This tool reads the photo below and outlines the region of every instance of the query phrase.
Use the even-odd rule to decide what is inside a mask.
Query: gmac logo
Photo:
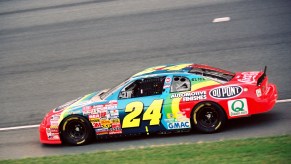
[[[231,85],[233,86],[226,86],[218,87],[210,91],[210,96],[214,98],[221,99],[226,99],[235,97],[241,94],[243,90],[241,86]]]
[[[171,123],[168,123],[168,129],[177,129],[190,128],[190,122],[175,122]]]

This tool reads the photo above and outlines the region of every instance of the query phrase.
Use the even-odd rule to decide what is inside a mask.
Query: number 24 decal
[[[124,117],[122,125],[122,128],[126,128],[139,127],[140,125],[140,118],[136,118],[142,113],[143,109],[143,103],[138,101],[137,101],[129,103],[126,107],[125,112],[129,113]],[[162,107],[163,99],[157,99],[159,100],[154,100],[152,103],[144,113],[142,119],[143,120],[150,120],[150,125],[159,125],[161,117],[161,111]]]

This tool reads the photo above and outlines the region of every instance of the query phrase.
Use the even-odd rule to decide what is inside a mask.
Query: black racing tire
[[[227,120],[226,115],[223,109],[217,104],[213,102],[204,102],[197,104],[192,111],[192,116],[191,123],[192,121],[192,126],[200,132],[205,133],[214,133],[219,131],[222,130],[225,125]]]
[[[90,122],[85,118],[81,116],[75,115],[73,115],[68,117],[63,120],[60,126],[60,133],[62,141],[71,145],[84,145],[89,143],[92,142],[92,141],[94,137],[94,130]]]

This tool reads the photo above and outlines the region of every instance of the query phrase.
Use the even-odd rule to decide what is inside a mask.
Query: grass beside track
[[[86,153],[75,155],[56,156],[35,158],[29,158],[17,160],[2,160],[0,163],[14,164],[15,163],[34,163],[63,164],[74,163],[78,164],[83,163],[156,163],[160,164],[165,163],[167,164],[172,163],[287,163],[291,161],[291,135],[285,135],[285,136],[261,138],[256,138],[236,140],[221,141],[215,142],[197,143],[173,145],[133,149],[125,150],[90,153]]]

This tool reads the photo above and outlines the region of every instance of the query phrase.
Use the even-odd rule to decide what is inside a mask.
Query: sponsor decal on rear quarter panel
[[[210,96],[216,99],[227,99],[236,97],[240,95],[241,94],[243,90],[241,86],[235,85],[231,85],[227,86],[223,86],[212,89],[209,94],[210,94]]]
[[[248,113],[248,106],[247,101],[244,97],[243,99],[239,99],[233,100],[228,101],[228,105],[229,113],[230,116],[236,116],[247,115]]]

